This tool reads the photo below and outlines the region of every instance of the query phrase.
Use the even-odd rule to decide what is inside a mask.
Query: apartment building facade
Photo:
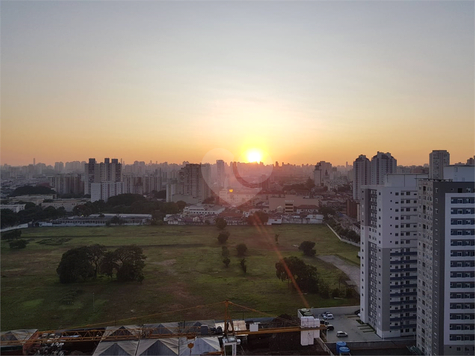
[[[432,179],[420,180],[418,188],[418,285],[416,346],[426,355],[471,355],[475,354],[475,237],[475,199],[474,166],[449,166],[444,169],[444,179]]]
[[[428,177],[427,175],[411,174],[390,174],[385,177],[382,185],[374,185],[362,186],[361,191],[361,269],[360,308],[362,321],[371,325],[379,336],[383,338],[389,338],[416,335],[417,273],[417,180]]]

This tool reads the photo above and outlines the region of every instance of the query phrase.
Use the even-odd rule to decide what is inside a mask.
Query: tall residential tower
[[[417,334],[416,345],[425,355],[475,355],[475,208],[474,166],[449,166],[444,169],[444,179],[427,179],[419,181],[418,192],[418,285],[417,314]]]
[[[450,164],[450,153],[445,150],[433,150],[429,155],[429,179],[443,179],[444,167],[449,166]]]
[[[382,185],[362,186],[361,209],[361,286],[360,290],[361,316],[362,321],[371,325],[381,338],[408,336],[414,335],[416,331],[417,234],[417,179],[427,178],[427,175],[409,174],[390,174],[385,177]]]

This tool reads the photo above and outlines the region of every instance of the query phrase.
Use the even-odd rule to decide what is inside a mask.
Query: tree
[[[315,242],[308,241],[304,241],[300,244],[299,248],[303,253],[305,255],[310,257],[314,257],[316,253],[316,250],[312,248],[315,246]]]
[[[18,216],[13,210],[9,209],[1,209],[1,216],[0,220],[2,229],[4,227],[13,226],[19,223],[19,218]]]
[[[115,270],[117,271],[118,267],[115,256],[114,252],[108,251],[110,252],[105,252],[105,253],[101,261],[99,269],[101,273],[105,274],[111,278],[113,277],[114,271]]]
[[[146,257],[143,253],[142,248],[136,245],[131,245],[127,246],[123,246],[117,249],[114,253],[115,257],[115,261],[117,265],[117,277],[119,281],[143,280],[143,275],[142,271],[145,265],[145,261]]]
[[[165,214],[178,214],[180,211],[180,209],[177,203],[171,202],[161,203],[160,210]]]
[[[324,215],[324,219],[327,220],[328,220],[329,216],[330,215],[334,216],[336,213],[334,209],[330,207],[324,206],[319,209],[319,210],[322,215]]]
[[[240,256],[244,256],[247,250],[247,246],[243,243],[236,245],[237,255]]]
[[[224,244],[225,244],[228,239],[230,235],[229,231],[223,230],[219,233],[218,238],[219,243]]]
[[[305,187],[309,190],[310,190],[315,187],[315,185],[314,181],[310,178],[308,178],[305,184]]]
[[[57,270],[56,270],[58,274],[60,279],[60,283],[71,283],[86,279],[92,277],[94,274],[94,270],[89,260],[89,257],[87,247],[80,247],[69,250],[63,254]]]
[[[21,233],[22,233],[20,229],[16,229],[11,231],[5,232],[1,234],[1,240],[6,240],[8,241],[18,239],[21,237]]]
[[[322,281],[319,281],[319,293],[321,297],[326,299],[330,298],[330,290],[329,286],[326,282]]]
[[[186,206],[187,205],[185,201],[179,200],[181,201],[177,201],[177,203],[176,203],[180,211],[184,211],[183,210]]]
[[[25,248],[28,243],[30,243],[26,240],[22,239],[14,239],[9,242],[9,245],[10,249],[21,249]]]
[[[222,246],[222,256],[224,257],[228,257],[230,256],[230,252],[228,248],[226,247],[228,246]]]
[[[13,196],[32,195],[53,195],[57,193],[50,188],[45,186],[41,186],[39,185],[37,186],[24,186],[16,188],[10,195],[10,196],[15,197]]]
[[[287,257],[277,262],[275,266],[276,270],[276,276],[283,281],[288,280],[286,281],[294,280],[298,287],[303,291],[312,293],[316,293],[318,290],[318,286],[319,280],[316,267],[307,264],[303,261],[297,257],[291,256],[292,257]]]
[[[147,198],[139,194],[135,194],[128,193],[124,194],[120,194],[115,196],[110,197],[107,201],[107,206],[111,207],[114,206],[132,206],[132,204],[138,201],[142,201],[145,202]]]
[[[262,211],[256,211],[256,212],[248,217],[248,224],[253,225],[265,225],[268,221],[268,214]]]
[[[241,269],[242,269],[245,274],[246,274],[247,271],[246,260],[244,257],[240,262]]]
[[[332,298],[339,298],[340,296],[340,289],[338,288],[334,288],[331,293]]]
[[[87,247],[87,251],[89,260],[93,267],[94,271],[94,278],[97,278],[97,275],[99,271],[100,265],[106,251],[106,247],[103,245],[96,244]]]
[[[124,222],[124,220],[120,218],[120,216],[118,215],[116,215],[112,217],[110,221],[111,224],[120,225],[122,225]]]
[[[216,224],[217,228],[221,230],[225,229],[226,225],[227,227],[227,222],[224,218],[220,217],[219,216],[216,220]]]
[[[230,264],[230,260],[229,257],[225,257],[223,260],[223,264],[224,263],[226,268],[228,268],[229,264]]]

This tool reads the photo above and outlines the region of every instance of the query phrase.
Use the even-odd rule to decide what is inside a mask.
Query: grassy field
[[[42,228],[23,230],[22,237],[31,240],[26,249],[17,251],[9,249],[6,243],[2,241],[1,262],[1,331],[21,328],[56,329],[92,325],[137,324],[170,321],[201,319],[224,319],[224,306],[218,303],[227,300],[273,315],[284,313],[295,315],[296,309],[306,305],[316,307],[347,305],[355,305],[359,301],[344,299],[338,300],[326,299],[310,294],[300,295],[285,283],[276,278],[274,265],[280,258],[294,255],[317,267],[321,277],[333,288],[338,286],[339,269],[316,258],[303,258],[297,247],[304,239],[316,242],[317,255],[337,255],[348,261],[359,264],[356,247],[340,242],[326,226],[313,225],[286,225],[274,227],[227,227],[231,234],[227,244],[231,254],[230,268],[225,268],[221,256],[221,246],[217,241],[218,230],[214,227],[170,226],[117,227],[91,228],[84,227],[64,228]],[[110,250],[123,245],[136,244],[142,247],[146,256],[145,279],[142,284],[135,282],[122,284],[104,277],[92,282],[63,285],[59,283],[56,269],[63,253],[72,248],[96,243],[103,244]],[[248,246],[247,261],[247,274],[242,273],[234,246],[242,242]],[[263,316],[252,312],[234,308],[230,315],[235,318]],[[49,245],[43,243],[59,241],[63,243],[59,245]],[[278,245],[274,241],[275,234],[279,234]]]

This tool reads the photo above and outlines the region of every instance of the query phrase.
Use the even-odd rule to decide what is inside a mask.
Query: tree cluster
[[[176,214],[183,210],[186,205],[184,201],[173,202],[153,201],[148,200],[143,196],[139,194],[122,194],[108,198],[107,202],[102,201],[88,202],[84,204],[78,205],[73,209],[73,215],[88,216],[92,214],[98,214],[104,212],[118,214],[152,214],[152,224],[155,225],[161,223],[166,214]]]
[[[280,280],[289,282],[295,281],[295,282],[302,292],[317,293],[319,289],[319,279],[316,267],[307,264],[297,257],[293,256],[284,258],[275,264],[276,271],[276,275]]]
[[[344,228],[334,219],[330,219],[329,218],[328,223],[339,236],[347,240],[358,243],[360,242],[360,236],[353,230]]]
[[[266,225],[268,221],[268,214],[262,211],[256,211],[255,213],[250,215],[247,219],[249,225]]]
[[[144,277],[142,272],[145,265],[145,257],[142,250],[139,246],[133,245],[119,247],[114,251],[107,251],[105,246],[97,244],[96,245],[86,246],[71,249],[64,253],[56,271],[57,271],[61,283],[71,283],[85,281],[92,278],[97,278],[98,274],[104,274],[112,278],[115,272],[118,281],[131,281],[135,280],[142,281]]]
[[[21,249],[25,248],[29,241],[22,239],[21,238],[21,233],[22,233],[20,229],[16,229],[11,231],[5,232],[1,234],[1,240],[5,240],[8,241],[10,249]]]
[[[56,219],[61,217],[67,215],[67,213],[63,207],[57,208],[57,209],[51,206],[44,208],[40,206],[33,203],[25,203],[25,209],[20,211],[16,213],[10,209],[1,209],[1,227],[3,228],[20,224],[28,223],[32,221],[43,220]]]
[[[26,185],[28,186],[24,186],[16,188],[10,195],[12,197],[26,195],[55,195],[56,193],[55,191],[48,187],[39,185],[37,186],[32,186]]]
[[[301,250],[305,256],[314,257],[316,254],[316,250],[314,249],[315,243],[315,242],[308,241],[304,241],[300,244],[299,249],[300,250]]]

